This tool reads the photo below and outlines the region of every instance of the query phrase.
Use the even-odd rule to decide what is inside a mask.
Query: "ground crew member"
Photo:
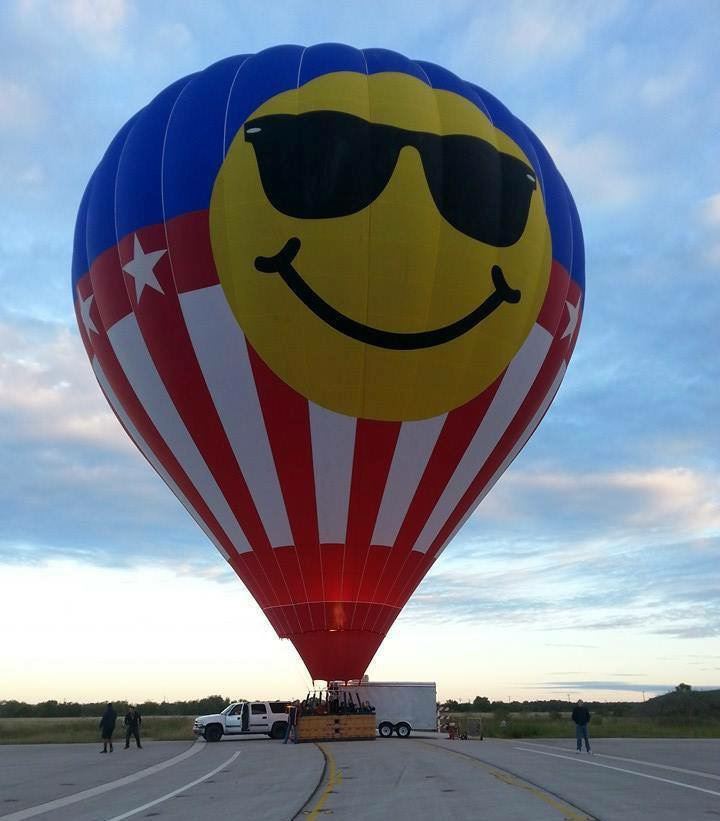
[[[140,714],[135,707],[131,705],[124,719],[124,723],[126,728],[125,749],[129,748],[131,734],[135,738],[137,748],[142,748],[140,741],[140,726],[142,722]]]
[[[117,714],[111,703],[108,703],[100,720],[99,725],[101,732],[101,737],[103,741],[103,749],[100,753],[107,753],[109,744],[109,752],[113,752],[112,736],[116,725]]]
[[[591,753],[588,734],[588,726],[591,716],[589,711],[580,698],[572,712],[571,717],[576,726],[576,739],[577,747],[576,752],[580,754],[582,747],[582,741],[584,738],[587,754]]]

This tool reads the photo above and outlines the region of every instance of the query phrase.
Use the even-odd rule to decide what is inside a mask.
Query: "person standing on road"
[[[591,716],[590,712],[581,699],[579,699],[572,712],[571,717],[576,726],[576,737],[577,747],[576,752],[580,753],[582,749],[582,740],[584,739],[587,753],[591,755],[588,733],[588,726]]]
[[[131,734],[135,738],[137,748],[142,748],[140,741],[140,727],[142,720],[139,712],[135,707],[131,705],[124,719],[124,723],[126,728],[125,749],[129,749]]]
[[[117,714],[111,703],[108,703],[102,716],[99,725],[101,732],[101,736],[103,743],[103,750],[99,751],[102,753],[107,753],[109,748],[109,752],[113,752],[113,748],[112,737],[116,726]]]

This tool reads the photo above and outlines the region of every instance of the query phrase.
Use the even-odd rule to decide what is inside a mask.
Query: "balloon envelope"
[[[423,576],[535,430],[561,383],[577,337],[584,290],[583,244],[579,219],[568,189],[538,138],[490,94],[437,66],[388,51],[327,44],[307,48],[282,46],[221,61],[168,87],[122,127],[89,181],[77,217],[72,284],[80,332],[100,387],[130,437],[241,578],[277,632],[293,642],[313,678],[346,680],[362,676],[383,638]]]

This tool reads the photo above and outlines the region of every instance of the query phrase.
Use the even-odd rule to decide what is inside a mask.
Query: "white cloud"
[[[129,0],[60,0],[49,2],[45,0],[20,0],[18,7],[20,19],[27,25],[45,31],[49,25],[54,25],[62,28],[87,50],[107,54],[118,53],[122,47],[124,30],[129,20],[133,7]]]
[[[1,564],[0,571],[5,585],[0,604],[0,623],[12,623],[15,628],[4,636],[3,673],[4,696],[33,702],[50,698],[73,700],[195,698],[216,691],[231,697],[302,697],[310,685],[309,677],[290,642],[279,640],[240,582],[215,583],[199,571],[177,573],[173,567],[143,564],[128,568],[97,568],[82,562],[52,560],[39,565]],[[688,649],[712,661],[714,645],[708,640],[685,640],[675,648],[672,637],[650,633],[654,613],[640,610],[646,629],[627,629],[627,619],[615,629],[597,613],[571,601],[568,589],[553,601],[562,615],[563,602],[576,608],[575,619],[600,617],[604,629],[568,628],[562,633],[552,632],[553,619],[546,615],[514,624],[498,612],[449,625],[420,609],[407,609],[387,636],[369,670],[371,680],[437,680],[439,698],[472,698],[478,694],[500,699],[537,697],[536,682],[564,680],[570,675],[606,682],[623,675],[622,670],[640,670],[644,681],[690,681],[694,687],[712,684],[718,674],[688,667]],[[132,677],[125,676],[122,658],[107,658],[107,637],[135,636],[137,650]],[[197,648],[201,646],[205,659],[226,657],[228,625],[241,625],[245,652],[219,665],[197,663]],[[567,661],[590,644],[592,652],[584,654],[581,673],[559,673],[554,671],[579,670]],[[152,607],[122,607],[128,602],[152,602]],[[27,591],[33,590],[33,605],[28,608]],[[88,618],[88,613],[102,613],[102,618]]]
[[[688,64],[683,66],[675,65],[662,73],[646,79],[640,86],[639,97],[650,107],[659,107],[676,102],[678,97],[687,89],[695,77],[696,71],[693,65]]]
[[[45,105],[39,96],[26,85],[6,78],[0,78],[0,132],[19,131],[24,132],[32,129],[43,121],[45,115]]]
[[[585,207],[614,208],[627,205],[638,199],[646,187],[642,178],[634,169],[634,162],[625,143],[610,134],[597,133],[576,137],[551,129],[538,129],[538,133],[568,185],[581,210]]]
[[[22,151],[25,156],[17,156],[18,152],[8,150],[4,152],[0,150],[0,176],[7,191],[11,191],[16,202],[25,198],[32,198],[33,204],[39,200],[47,200],[53,180],[49,180],[45,165],[27,156],[30,151]],[[9,237],[13,232],[14,226],[6,226],[0,233],[0,242],[3,252],[7,255],[11,247],[16,247],[23,242],[16,237]]]
[[[175,49],[182,49],[187,47],[192,42],[193,38],[190,29],[184,24],[177,21],[172,23],[166,23],[159,26],[155,39],[158,45],[158,50]]]
[[[82,441],[125,450],[130,448],[129,440],[109,409],[95,381],[78,333],[64,326],[42,325],[28,321],[26,329],[7,322],[0,322],[0,408],[18,436],[40,442],[44,439]]]
[[[125,22],[128,12],[128,5],[126,0],[104,0],[100,2],[93,0],[65,0],[65,2],[55,3],[57,11],[66,19],[68,26],[82,34],[97,36],[105,36],[114,32]]]
[[[621,13],[624,3],[612,1],[594,5],[546,0],[529,4],[523,0],[512,0],[502,6],[502,10],[491,10],[480,4],[472,4],[473,16],[464,27],[464,34],[456,35],[453,42],[453,51],[464,68],[475,72],[480,56],[485,65],[491,64],[505,73],[520,73],[548,63],[569,61],[584,50],[593,36]]]
[[[618,14],[623,4],[618,2],[609,2],[593,5],[551,1],[529,4],[520,0],[515,0],[510,6],[510,17],[507,28],[506,49],[515,58],[526,60],[546,59],[550,56],[572,56],[583,49],[592,33],[603,26]]]
[[[16,175],[16,179],[18,183],[27,188],[32,188],[40,186],[46,181],[46,175],[44,167],[40,163],[34,162],[23,168],[19,169]]]
[[[720,477],[710,474],[702,474],[683,467],[649,471],[621,472],[608,475],[607,487],[634,494],[641,500],[641,508],[627,518],[629,522],[640,526],[675,522],[679,528],[688,532],[699,533],[713,529],[720,529]]]
[[[126,698],[135,700],[192,697],[218,691],[237,697],[268,693],[262,697],[287,697],[287,687],[300,694],[308,687],[308,676],[290,642],[281,642],[241,583],[221,584],[189,575],[178,576],[171,569],[149,565],[125,569],[96,568],[80,562],[50,561],[40,567],[0,564],[4,587],[0,608],[0,622],[18,627],[4,633],[2,670],[3,696],[35,701],[44,698]],[[227,645],[227,624],[241,625],[246,651],[218,670],[208,671],[208,664],[198,664],[195,648],[201,648],[204,658],[223,658]],[[117,660],[107,656],[108,641],[133,636],[133,676],[122,675]],[[33,607],[27,606],[27,590],[33,590]],[[212,608],[203,606],[206,594],[212,595]],[[42,668],[44,675],[34,675],[29,671]]]
[[[702,216],[704,221],[708,226],[720,229],[720,192],[704,200],[702,204]]]
[[[610,528],[672,533],[684,539],[700,538],[709,533],[720,531],[720,474],[705,473],[681,467],[646,470],[587,473],[524,471],[511,472],[494,493],[501,497],[500,503],[493,512],[513,509],[512,500],[517,511],[519,493],[530,497],[547,494],[556,498],[563,511],[585,512],[589,517],[602,508]],[[475,515],[480,516],[489,510],[482,505]]]
[[[704,257],[709,264],[715,266],[720,266],[720,192],[703,200],[700,207],[700,216],[702,225],[708,235],[705,242]]]

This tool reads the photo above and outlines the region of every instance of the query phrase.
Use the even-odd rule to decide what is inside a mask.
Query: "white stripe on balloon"
[[[508,367],[496,394],[475,434],[414,545],[413,550],[425,553],[436,537],[492,452],[520,407],[535,379],[549,350],[553,336],[536,323],[526,340]]]
[[[444,424],[447,414],[423,420],[402,423],[371,541],[374,545],[393,546]]]
[[[229,556],[227,552],[177,485],[171,476],[158,459],[128,415],[114,391],[97,358],[93,356],[92,367],[98,382],[108,402],[138,448],[159,475],[172,491],[222,555],[229,561]]]
[[[567,366],[564,361],[552,385],[539,408],[526,428],[522,435],[506,458],[483,489],[481,493],[453,530],[435,555],[435,559],[439,556],[483,500],[518,454],[527,442],[534,431],[539,424],[557,392],[566,372]]]
[[[183,469],[186,473],[239,553],[250,552],[252,548],[221,490],[188,431],[161,379],[140,332],[135,315],[131,313],[108,329],[108,337],[118,360],[130,384],[149,417]]]
[[[309,413],[317,509],[319,538],[320,544],[344,543],[346,539],[357,421],[354,417],[338,414],[309,401]]]
[[[293,545],[293,538],[248,355],[246,339],[229,306],[220,284],[179,294],[180,303],[187,329],[199,364],[220,420],[248,487],[271,545],[275,547]]]

